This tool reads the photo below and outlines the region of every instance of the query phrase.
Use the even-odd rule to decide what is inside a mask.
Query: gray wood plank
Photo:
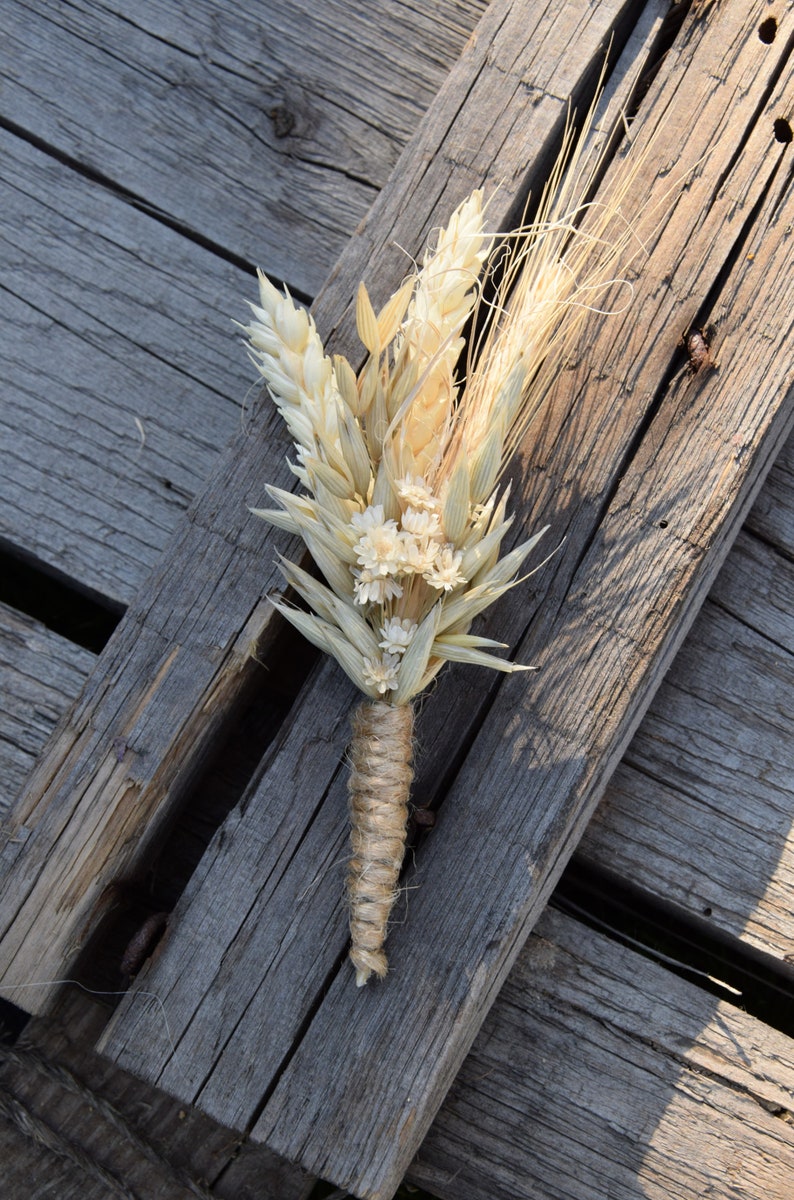
[[[26,1144],[9,1147],[4,1166],[4,1197],[45,1195],[47,1184],[53,1195],[120,1196],[142,1200],[186,1200],[189,1196],[226,1198],[230,1200],[305,1200],[314,1183],[310,1178],[260,1146],[252,1146],[244,1136],[234,1133],[107,1063],[91,1049],[91,1039],[103,1018],[99,1003],[73,990],[60,1006],[60,1020],[33,1019],[14,1047],[0,1046],[0,1080],[3,1095],[10,1103],[9,1118],[30,1115]],[[33,1160],[42,1176],[41,1190],[25,1191],[20,1182]],[[61,1148],[61,1156],[46,1148],[40,1137],[49,1133],[53,1146]],[[65,1190],[67,1177],[75,1192]]]
[[[469,1054],[409,1172],[409,1177],[445,1200],[625,1200],[687,1200],[705,1195],[715,1200],[788,1200],[794,1175],[794,1046],[790,1039],[634,953],[548,909],[524,949]]]
[[[3,698],[0,714],[0,814],[6,814],[13,804],[54,726],[72,703],[95,661],[95,655],[48,630],[39,622],[0,603],[0,694]]]
[[[583,932],[555,942],[549,924],[562,918],[546,916],[542,951],[533,936],[507,981],[409,1173],[410,1178],[456,1200],[493,1196],[556,1195],[595,1200],[607,1186],[618,1198],[649,1195],[691,1196],[693,1164],[718,1198],[727,1186],[752,1199],[769,1134],[757,1131],[758,1109],[753,1104],[748,1125],[734,1091],[713,1085],[693,1095],[691,1055],[663,1106],[657,1080],[675,1077],[675,1058],[656,1040],[637,1049],[624,1014],[637,1011],[640,999],[624,997],[626,979],[643,993],[645,1003],[674,1003],[680,984],[655,967],[648,997],[648,964],[595,937],[594,951],[574,960],[571,948],[595,936]],[[672,889],[681,907],[698,909],[698,879],[713,883],[728,859],[722,847],[742,817],[743,796],[763,786],[752,821],[764,829],[763,800],[773,798],[773,790],[739,771],[712,826],[703,833],[713,803],[699,806],[694,838],[678,814],[675,782],[646,794],[635,787],[625,790],[626,813],[616,812],[610,799],[632,753],[682,666],[698,669],[708,636],[696,637],[699,626],[723,628],[732,613],[754,613],[754,625],[775,640],[791,625],[787,589],[792,563],[768,549],[775,532],[762,525],[765,515],[790,510],[794,489],[783,490],[777,466],[768,478],[751,515],[764,541],[742,534],[736,542],[693,629],[661,687],[582,842],[583,853],[599,859],[599,835],[618,848],[626,838],[624,861],[613,864],[654,892],[654,880],[641,875],[646,854],[659,864],[658,891]],[[3,612],[3,712],[36,719],[26,749],[44,740],[41,718],[51,721],[69,704],[69,687],[53,695],[60,654],[70,668],[64,679],[81,681],[93,657],[17,614]],[[10,1195],[39,1178],[64,1195],[105,1196],[106,1188],[71,1170],[8,1127],[3,1128],[6,1187]],[[125,1111],[146,1114],[161,1143],[169,1102],[91,1055],[83,1034],[77,1046],[71,1033],[69,1059],[82,1074],[88,1064],[93,1088]],[[765,868],[745,862],[746,831],[729,844],[744,869],[725,883],[729,915],[764,883]],[[238,1176],[245,1166],[253,1198],[262,1172],[261,1150],[245,1146],[214,1188],[216,1195],[246,1196]],[[737,677],[739,713],[726,714],[735,725],[756,717],[752,701],[757,678],[732,664],[735,641],[723,644],[725,678]],[[549,969],[560,957],[602,977],[596,1007],[591,986],[579,998]],[[69,1103],[52,1087],[45,1100],[58,1104],[56,1125],[71,1127]],[[187,1137],[202,1118],[178,1121],[184,1151],[206,1140]],[[683,853],[690,844],[696,853],[691,880],[679,883]],[[692,774],[698,764],[691,745],[681,747],[673,764],[681,771],[688,755]],[[738,1169],[729,1181],[724,1171],[724,1148],[730,1144]],[[772,1170],[782,1171],[785,1143],[771,1154]],[[710,891],[715,923],[725,928],[724,912]],[[685,1153],[691,1143],[709,1148],[706,1158]],[[755,1072],[776,1079],[774,1060]],[[666,766],[658,751],[653,770],[663,778]],[[73,1020],[81,1008],[72,1000],[64,1017]],[[707,714],[692,727],[707,729],[715,722]],[[735,1150],[737,1122],[741,1120],[742,1154]],[[653,813],[665,832],[654,841]],[[652,1138],[650,1106],[660,1113]],[[645,824],[651,828],[644,842],[634,831]],[[554,1071],[555,1089],[546,1088],[546,1071]],[[676,1029],[675,1015],[665,1012],[666,1028]],[[790,737],[777,739],[777,751],[790,745]],[[716,678],[710,663],[702,679]],[[569,1163],[576,1162],[576,1179],[570,1179]],[[0,762],[9,742],[0,739]],[[757,837],[747,851],[758,855]],[[707,709],[711,692],[699,695]],[[670,1175],[676,1162],[687,1169]],[[761,1030],[760,1042],[775,1036]],[[287,1195],[282,1183],[274,1195]]]
[[[783,449],[769,475],[765,488],[748,516],[748,529],[771,543],[783,554],[794,557],[794,440],[790,440]]]
[[[650,894],[707,920],[711,925],[778,959],[794,962],[794,934],[791,917],[794,888],[794,718],[794,563],[745,533],[735,545],[690,634],[660,688],[583,837],[579,852],[582,858],[623,876]]]
[[[392,933],[393,976],[374,995],[354,995],[345,971],[333,975],[344,941],[338,896],[345,789],[338,773],[345,728],[336,714],[349,695],[330,669],[320,671],[262,781],[213,847],[180,911],[175,933],[147,979],[174,1011],[181,1068],[204,1056],[191,1093],[212,1111],[254,1111],[273,1077],[279,1079],[254,1132],[274,1146],[364,1195],[387,1195],[414,1140],[424,1130],[476,1025],[496,990],[681,635],[685,597],[695,608],[731,534],[725,518],[747,460],[733,439],[739,427],[747,447],[755,400],[763,427],[773,391],[760,397],[756,353],[766,353],[772,295],[778,312],[789,266],[773,232],[786,227],[774,195],[758,218],[751,245],[770,254],[760,272],[743,256],[723,287],[733,306],[723,333],[742,331],[742,353],[732,355],[730,372],[694,379],[681,371],[663,398],[631,463],[614,460],[622,479],[605,516],[588,511],[587,498],[603,491],[607,438],[617,433],[606,419],[588,445],[586,423],[577,428],[576,464],[560,463],[554,427],[547,434],[549,487],[562,507],[574,478],[578,517],[568,516],[573,582],[560,564],[554,590],[546,594],[521,650],[530,662],[544,647],[543,672],[526,701],[511,680],[503,686],[442,811],[442,826],[417,856],[422,886],[410,891],[409,920]],[[669,365],[682,312],[667,307],[671,253],[675,256],[676,292],[689,295],[693,315],[726,251],[726,225],[740,200],[749,213],[762,142],[767,155],[772,132],[768,108],[762,125],[746,132],[746,158],[715,206],[711,175],[694,184],[678,220],[642,268],[654,325],[671,331],[667,346],[631,317],[632,333],[610,326],[604,340],[627,347],[629,394],[648,398]],[[713,145],[725,111],[713,84],[715,54],[761,68],[754,18],[733,7],[708,26],[693,21],[661,86],[666,125],[675,141],[694,100],[692,90],[676,94],[679,70],[692,80],[691,53],[701,64],[716,127],[711,130],[705,101],[696,132]],[[449,763],[478,703],[457,679],[458,699],[440,684],[419,729],[427,760]],[[179,1091],[183,1086],[167,1053],[159,1066],[146,1022],[130,1014],[106,1043],[120,1059]],[[179,946],[194,945],[192,930],[204,930],[211,950],[203,963],[186,962]],[[297,1052],[284,1066],[286,1039],[323,996]],[[299,832],[284,826],[307,796],[325,798]],[[737,521],[752,499],[753,486],[746,475],[747,490],[735,493]],[[499,627],[515,618],[517,637],[529,614],[503,609]],[[765,376],[762,383],[788,394],[787,366],[781,360],[779,385]],[[740,162],[733,141],[722,143],[730,173]],[[591,422],[600,382],[590,380],[588,402]],[[306,731],[319,726],[310,760],[306,762]],[[419,1000],[433,995],[436,1009],[428,1015]],[[258,964],[245,991],[246,962]],[[260,1030],[266,1019],[271,1037],[263,1047]],[[433,779],[424,763],[419,786]]]
[[[3,80],[3,118],[202,238],[274,273],[305,293],[313,295],[379,190],[485,7],[485,0],[439,0],[428,11],[404,0],[375,0],[363,7],[348,0],[269,0],[266,8],[152,0],[118,0],[109,6],[85,0],[64,5],[55,0],[14,0],[3,5],[0,20],[0,70]]]
[[[103,655],[83,695],[34,774],[5,836],[4,910],[10,923],[2,957],[12,973],[5,982],[60,978],[103,913],[115,875],[135,871],[178,806],[223,724],[234,719],[234,706],[268,652],[267,641],[281,637],[283,627],[262,595],[280,582],[272,563],[275,540],[264,525],[246,513],[246,504],[261,501],[263,480],[289,485],[281,432],[269,406],[264,405],[227,449],[203,493],[172,540],[140,601],[131,607]],[[332,275],[318,311],[346,313],[360,277],[381,261],[380,287],[398,283],[404,272],[404,252],[419,253],[429,230],[490,168],[500,183],[489,211],[499,227],[558,143],[568,104],[552,90],[556,77],[565,85],[590,79],[592,57],[599,54],[612,21],[624,16],[622,4],[603,4],[584,14],[575,3],[561,11],[550,5],[528,25],[521,5],[502,0],[487,13],[480,30],[440,93],[438,104],[403,158],[380,209],[357,234],[338,271]],[[335,328],[329,348],[356,353],[349,320]],[[500,138],[491,137],[491,116],[499,113]],[[30,936],[34,924],[47,931],[42,942]],[[42,987],[36,1006],[45,1007],[50,997]],[[321,331],[334,327],[330,315],[324,316]]]
[[[242,408],[253,379],[230,319],[243,316],[251,282],[248,274],[123,201],[7,131],[0,129],[0,231],[4,268],[0,289],[0,352],[4,360],[5,390],[0,413],[0,535],[13,545],[115,602],[128,604],[157,560],[178,519],[216,461],[220,449],[243,424]]]

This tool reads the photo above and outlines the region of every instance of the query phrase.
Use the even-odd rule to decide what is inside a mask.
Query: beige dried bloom
[[[451,545],[447,545],[439,549],[431,567],[423,576],[433,588],[448,592],[468,581],[460,570],[463,555]]]
[[[371,687],[380,695],[384,695],[390,690],[394,690],[398,687],[397,678],[400,662],[399,655],[391,653],[386,653],[377,659],[364,658],[364,677]]]
[[[433,511],[437,509],[438,501],[435,499],[421,476],[413,477],[409,473],[405,478],[396,480],[395,489],[397,496],[402,505],[415,509]]]
[[[392,617],[384,623],[380,631],[383,639],[378,644],[387,652],[393,654],[402,654],[406,651],[417,628],[416,623],[409,620]]]

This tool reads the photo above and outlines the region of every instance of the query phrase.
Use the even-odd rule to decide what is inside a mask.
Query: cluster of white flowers
[[[382,625],[380,631],[382,640],[378,643],[380,647],[390,654],[399,655],[405,652],[417,628],[417,624],[409,619],[401,619],[393,616]]]
[[[399,521],[385,518],[383,505],[371,505],[350,519],[358,538],[354,547],[357,563],[351,569],[355,579],[354,591],[356,602],[361,605],[385,603],[403,597],[403,583],[407,577],[419,576],[434,589],[448,591],[467,581],[460,570],[462,555],[452,543],[446,541],[441,518],[441,505],[421,478],[408,476],[396,482],[396,492],[404,508]],[[364,659],[364,681],[382,695],[397,688],[401,656],[406,652],[418,627],[415,621],[393,615],[383,620],[379,630],[381,657]]]
[[[405,653],[418,626],[411,620],[392,617],[383,623],[380,629],[381,639],[379,645],[385,652],[378,658],[364,658],[364,680],[382,695],[398,686],[398,671],[401,659],[401,655]]]
[[[364,658],[364,666],[363,677],[366,684],[376,689],[379,694],[384,695],[387,691],[396,689],[398,685],[397,675],[401,659],[399,655],[386,653],[377,659]]]
[[[370,505],[363,512],[352,515],[351,522],[359,536],[355,546],[357,565],[352,569],[355,580],[355,597],[358,604],[380,603],[400,598],[403,593],[401,578],[419,574],[431,587],[448,592],[467,581],[460,569],[462,555],[453,544],[444,540],[439,503],[426,486],[423,479],[408,477],[397,482],[397,493],[406,506],[399,523],[393,519],[385,519],[382,505]]]

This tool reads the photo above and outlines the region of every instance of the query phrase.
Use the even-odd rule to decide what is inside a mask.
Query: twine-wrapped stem
[[[381,978],[387,974],[387,960],[383,949],[389,916],[397,894],[397,885],[404,855],[410,784],[413,776],[411,764],[413,709],[411,705],[393,706],[380,701],[366,701],[356,711],[352,718],[351,773],[349,783],[352,855],[348,872],[348,890],[351,938],[350,958],[356,969],[356,986],[363,986],[372,973]]]

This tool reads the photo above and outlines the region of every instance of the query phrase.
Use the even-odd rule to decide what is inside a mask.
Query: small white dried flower
[[[395,521],[389,520],[377,525],[372,525],[360,538],[354,548],[358,562],[364,569],[375,575],[393,575],[399,571],[403,552],[402,540]]]
[[[440,538],[442,534],[439,515],[435,512],[409,507],[403,515],[401,521],[402,529],[419,537],[434,538]]]
[[[397,617],[392,617],[382,625],[380,632],[382,639],[378,644],[382,649],[392,655],[400,655],[405,652],[417,628],[417,623],[407,619],[401,619]]]
[[[363,678],[366,685],[375,688],[379,694],[383,695],[390,690],[396,690],[398,686],[397,678],[401,659],[397,654],[386,653],[379,659],[364,658]]]
[[[431,568],[423,574],[423,578],[434,588],[448,592],[457,586],[466,582],[466,578],[460,571],[462,556],[461,552],[455,550],[452,545],[447,545],[438,550]]]
[[[366,569],[358,571],[353,569],[353,574],[355,578],[354,593],[355,601],[362,606],[371,603],[382,604],[391,599],[399,599],[403,593],[402,587],[393,576],[376,574]]]
[[[351,517],[351,525],[361,535],[355,545],[355,551],[358,562],[371,576],[395,574],[399,569],[402,548],[397,523],[393,519],[385,520],[383,505],[370,505],[362,512],[354,513]]]
[[[409,473],[403,478],[397,480],[395,484],[397,495],[402,503],[414,509],[424,509],[430,511],[436,511],[439,507],[439,502],[426,484],[424,478],[420,476],[412,477]]]
[[[351,517],[351,524],[361,535],[374,528],[378,527],[384,523],[384,510],[382,505],[370,505],[362,512],[354,513]]]
[[[400,564],[400,572],[409,575],[422,575],[433,568],[439,549],[439,545],[437,541],[419,537],[411,533],[403,532],[401,536],[401,544],[402,550]]]

